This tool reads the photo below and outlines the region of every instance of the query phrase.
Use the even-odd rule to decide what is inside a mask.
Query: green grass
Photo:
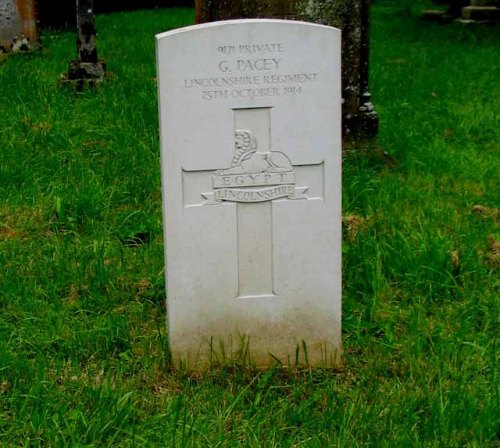
[[[439,25],[423,21],[395,3],[378,1],[373,9],[371,82],[373,97],[381,118],[379,145],[398,161],[396,168],[361,153],[344,156],[344,214],[347,218],[343,260],[345,372],[220,369],[198,377],[171,371],[166,337],[158,134],[153,34],[193,22],[192,10],[159,10],[98,16],[98,48],[114,78],[98,91],[76,95],[56,83],[75,54],[73,33],[43,33],[43,51],[9,58],[0,65],[0,446],[318,446],[377,446],[496,447],[500,442],[498,331],[500,315],[498,269],[499,211],[499,28],[478,26]]]

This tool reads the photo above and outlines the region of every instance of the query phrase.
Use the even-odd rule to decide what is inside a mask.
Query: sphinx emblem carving
[[[249,130],[235,130],[235,151],[230,168],[216,171],[216,175],[253,174],[272,173],[289,172],[293,172],[293,167],[289,159],[284,153],[277,151],[271,151],[261,152],[257,150],[257,142],[255,138]]]

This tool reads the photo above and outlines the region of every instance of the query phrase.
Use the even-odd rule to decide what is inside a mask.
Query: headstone
[[[78,59],[70,62],[69,68],[66,81],[70,81],[75,83],[78,89],[82,88],[87,84],[93,86],[103,80],[106,74],[106,63],[98,58],[96,43],[96,36],[95,19],[93,7],[93,0],[77,0],[77,49]]]
[[[238,20],[194,26],[157,35],[157,53],[162,162],[162,179],[166,252],[166,269],[169,339],[174,362],[190,369],[204,369],[212,362],[237,361],[265,368],[278,362],[284,365],[340,366],[341,357],[341,144],[340,31],[331,27],[295,21],[269,20]]]
[[[378,132],[378,116],[372,103],[369,88],[369,28],[370,0],[195,0],[195,6],[197,23],[244,18],[275,18],[299,20],[329,25],[341,29],[342,33],[342,71],[343,125],[344,143],[346,147],[352,146],[365,148],[372,145]],[[330,57],[326,53],[323,57]]]
[[[39,36],[36,24],[36,0],[0,0],[0,52],[21,51],[26,51],[31,50],[38,45]]]

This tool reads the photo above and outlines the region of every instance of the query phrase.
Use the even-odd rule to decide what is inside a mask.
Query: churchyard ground
[[[343,325],[344,369],[340,372],[275,368],[261,373],[235,365],[214,369],[200,376],[170,370],[164,300],[165,296],[154,34],[193,23],[192,9],[144,11],[97,16],[99,54],[107,60],[110,79],[96,92],[89,91],[76,95],[56,82],[74,53],[74,33],[44,31],[41,52],[10,57],[0,64],[0,443],[5,446],[401,446],[498,446],[500,436],[498,355],[500,230],[498,99],[500,95],[499,28],[477,25],[450,24],[445,26],[420,20],[408,7],[381,0],[372,6],[371,91],[381,119],[377,150],[372,153],[345,153],[343,163]]]

